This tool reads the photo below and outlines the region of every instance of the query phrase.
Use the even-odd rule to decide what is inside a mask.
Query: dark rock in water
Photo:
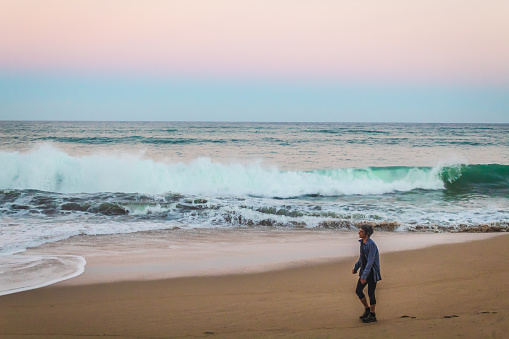
[[[49,204],[38,205],[37,208],[42,209],[55,209],[59,206],[55,203],[47,203]]]
[[[175,194],[169,194],[165,196],[165,200],[171,202],[179,201],[179,200],[183,198],[183,195],[177,193]]]
[[[304,222],[291,221],[290,223],[295,227],[298,228],[304,228],[308,225]]]
[[[80,204],[76,203],[66,203],[61,206],[61,210],[76,211],[82,211],[82,208]]]
[[[460,227],[464,227],[457,232],[478,233],[482,233],[501,232],[509,232],[509,225],[490,225],[484,224],[486,225],[482,225],[474,227],[469,227],[465,225],[460,225]]]
[[[375,229],[379,230],[392,231],[393,231],[400,225],[396,222],[383,222],[375,224]]]
[[[409,229],[409,231],[414,231],[431,232],[438,233],[451,232],[455,229],[451,226],[431,225],[418,225],[413,228],[414,229]]]
[[[203,204],[207,203],[207,200],[205,199],[187,199],[183,200],[183,203],[188,204]]]
[[[8,191],[6,190],[0,193],[0,201],[7,202],[12,202],[16,200],[21,194],[20,192],[14,191]]]
[[[185,210],[200,210],[204,208],[204,206],[200,205],[194,205],[180,204],[180,203],[176,205],[176,207]]]
[[[242,225],[253,226],[255,225],[253,221],[252,220],[243,218],[242,215],[238,215],[224,214],[223,216],[224,220],[228,223]]]
[[[266,219],[264,220],[258,221],[256,224],[260,226],[272,226],[276,223],[275,222],[274,220]]]
[[[276,209],[275,207],[262,207],[255,210],[257,211],[266,214],[282,215],[292,217],[300,217],[304,215],[305,214],[299,211],[293,210],[292,211],[290,206],[286,206],[285,208]]]
[[[371,225],[375,231],[381,231],[379,230],[388,231],[394,231],[399,225],[398,223],[394,221],[395,222],[381,222],[377,223],[373,222],[361,222],[355,223],[355,226],[359,227],[363,225]]]
[[[98,212],[107,215],[124,215],[128,214],[128,211],[116,204],[110,203],[103,203],[98,207]]]
[[[42,213],[46,215],[53,215],[58,213],[58,211],[56,209],[52,208],[48,209],[46,209],[42,210]]]
[[[26,205],[22,205],[14,204],[11,206],[11,209],[23,210],[27,210],[31,208],[30,207]]]
[[[283,215],[291,217],[300,217],[304,215],[305,214],[299,211],[293,210],[280,210],[276,213],[279,215],[281,213]]]
[[[58,207],[58,204],[55,198],[42,196],[38,196],[33,199],[31,203],[35,205],[40,209],[54,209]]]
[[[313,212],[307,215],[315,217],[320,217],[337,218],[342,220],[351,219],[351,216],[347,215],[340,215],[334,212],[332,212],[328,211],[330,212]]]
[[[154,198],[150,196],[146,195],[144,195],[122,194],[118,193],[114,195],[117,199],[121,199],[123,201],[130,201],[140,203],[149,203],[154,201]]]
[[[39,196],[38,196],[33,199],[33,201],[34,203],[39,205],[48,204],[53,204],[55,201],[55,199],[51,197]]]
[[[257,211],[266,214],[276,214],[277,211],[275,207],[262,207],[255,210]]]
[[[84,211],[88,211],[88,210],[92,205],[89,203],[83,203],[85,204],[81,204],[81,210]]]
[[[328,220],[321,222],[317,225],[320,227],[328,229],[345,228],[349,229],[350,227],[351,229],[352,225],[350,221],[344,220]]]

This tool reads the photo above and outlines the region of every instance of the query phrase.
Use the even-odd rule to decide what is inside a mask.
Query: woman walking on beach
[[[373,227],[369,225],[362,225],[359,230],[360,256],[352,271],[353,274],[356,274],[360,267],[359,278],[357,285],[356,293],[365,308],[365,312],[359,317],[364,323],[377,322],[375,311],[376,304],[375,291],[377,284],[377,282],[381,280],[379,256],[378,248],[375,243],[370,237],[373,233]],[[366,284],[368,286],[369,306],[363,291]]]

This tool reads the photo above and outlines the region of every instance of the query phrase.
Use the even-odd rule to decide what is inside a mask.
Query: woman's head
[[[373,233],[374,231],[372,226],[370,225],[365,224],[360,226],[360,228],[369,238]]]

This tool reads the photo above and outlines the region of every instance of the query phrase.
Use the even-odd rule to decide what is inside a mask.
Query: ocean
[[[20,258],[18,254],[28,249],[77,236],[90,237],[107,234],[133,234],[137,232],[174,229],[258,229],[284,235],[285,230],[352,230],[366,222],[388,232],[457,232],[486,226],[505,227],[509,226],[509,124],[416,124],[394,123],[255,123],[233,122],[48,122],[0,121],[0,295],[60,280],[50,274],[38,283],[29,282],[21,273],[42,262],[41,258]],[[73,266],[65,277],[75,276],[83,271],[84,260],[74,255],[45,261],[44,266]]]

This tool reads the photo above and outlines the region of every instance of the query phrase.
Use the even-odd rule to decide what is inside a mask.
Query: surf
[[[275,167],[264,167],[260,161],[246,164],[219,162],[206,158],[197,158],[187,163],[159,161],[146,158],[139,154],[95,154],[84,156],[72,156],[51,145],[45,145],[24,153],[0,151],[0,161],[3,165],[0,174],[0,189],[33,190],[61,193],[85,193],[114,192],[160,194],[171,192],[183,194],[219,196],[249,196],[287,198],[307,196],[328,196],[385,194],[397,192],[408,192],[418,190],[443,190],[458,191],[500,189],[505,190],[509,188],[509,166],[496,164],[486,165],[474,165],[458,164],[429,167],[394,166],[357,168],[344,168],[303,171],[283,171]]]

